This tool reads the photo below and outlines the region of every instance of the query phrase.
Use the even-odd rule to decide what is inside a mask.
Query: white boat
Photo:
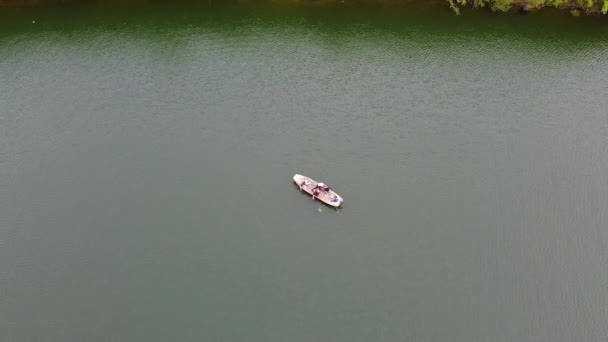
[[[343,204],[343,198],[330,188],[323,183],[315,181],[315,180],[308,177],[301,175],[297,174],[292,178],[301,191],[303,191],[307,193],[313,197],[313,199],[317,199],[322,202],[330,206],[338,208]]]

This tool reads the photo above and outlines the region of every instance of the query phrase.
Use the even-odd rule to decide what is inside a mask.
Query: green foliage
[[[452,10],[458,15],[460,14],[460,10],[458,6],[454,3],[454,0],[447,0]],[[455,0],[457,1],[459,0]]]
[[[448,4],[456,14],[460,14],[462,8],[466,7],[483,8],[489,8],[494,11],[501,11],[520,10],[531,11],[548,7],[552,7],[568,11],[574,15],[587,14],[608,14],[608,0],[181,0],[188,1],[206,3],[220,3],[224,2],[240,4],[269,3],[274,4],[297,5],[331,6],[334,5],[355,5],[359,4],[366,5],[387,5],[410,4],[430,2],[434,4],[444,2]],[[0,0],[0,7],[7,6],[30,6],[50,4],[55,4],[88,3],[99,4],[115,2],[117,3],[126,2],[141,3],[172,2],[178,0]]]
[[[581,9],[587,13],[599,13],[608,14],[608,0],[447,0],[452,8],[459,14],[459,6],[488,7],[495,11],[508,11],[512,9],[523,8],[527,10],[538,9],[551,6],[557,8],[570,9],[574,16],[581,13]]]
[[[512,0],[494,0],[493,2],[492,9],[495,10],[506,11],[510,9],[513,5]]]
[[[566,3],[566,0],[554,0],[553,2],[553,6],[557,8],[560,8],[562,5]]]

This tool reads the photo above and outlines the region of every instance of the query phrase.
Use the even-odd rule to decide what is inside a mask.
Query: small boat
[[[301,175],[297,174],[292,178],[301,191],[303,191],[311,195],[313,199],[317,199],[324,203],[328,205],[336,208],[340,207],[343,203],[343,198],[323,183],[314,180],[308,177]]]

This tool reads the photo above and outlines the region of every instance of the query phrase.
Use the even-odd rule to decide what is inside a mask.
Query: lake
[[[608,337],[608,30],[604,19],[549,15],[513,16],[470,11],[458,17],[444,9],[395,10],[244,7],[213,9],[183,5],[134,8],[80,7],[0,10],[0,329],[3,341],[347,341],[495,341],[606,341]],[[299,193],[291,178],[297,172],[325,182],[346,199],[339,212]]]

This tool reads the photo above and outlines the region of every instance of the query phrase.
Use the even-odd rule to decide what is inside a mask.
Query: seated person
[[[323,183],[318,183],[317,187],[326,193],[328,193],[330,189],[328,186]]]

